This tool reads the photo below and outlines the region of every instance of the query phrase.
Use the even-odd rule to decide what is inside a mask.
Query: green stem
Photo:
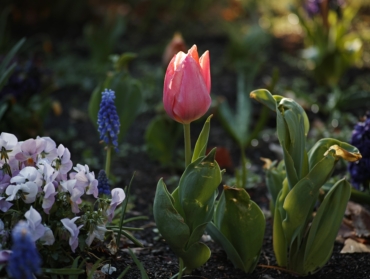
[[[245,148],[241,146],[240,148],[241,150],[241,161],[242,167],[241,165],[242,170],[241,185],[239,185],[240,188],[244,188],[246,186],[247,174],[247,168],[246,170],[247,160],[245,154]]]
[[[109,144],[107,147],[107,152],[106,161],[105,170],[107,178],[109,179],[110,170],[111,160],[111,152],[112,148]]]
[[[181,279],[183,272],[184,268],[184,264],[182,259],[180,257],[179,260],[179,270],[178,277],[176,278]]]
[[[188,124],[183,124],[184,130],[184,134],[185,152],[185,169],[191,162],[191,144],[190,127],[190,123]]]

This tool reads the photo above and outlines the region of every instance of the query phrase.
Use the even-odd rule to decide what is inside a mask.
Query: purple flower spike
[[[349,171],[351,175],[351,183],[356,189],[360,189],[362,184],[366,184],[367,181],[370,181],[370,113],[367,113],[365,120],[356,124],[352,134],[352,138],[350,143],[354,146],[358,148],[363,158],[359,162],[349,163]]]
[[[305,3],[304,7],[307,13],[311,18],[320,13],[320,5],[321,1],[319,0],[307,0]]]
[[[13,241],[12,252],[9,256],[7,270],[8,274],[13,278],[20,279],[18,278],[27,279],[33,279],[35,274],[40,273],[41,261],[40,257],[37,251],[36,246],[32,239],[32,237],[27,224],[25,221],[20,221],[14,228],[12,232],[12,237]]]
[[[116,151],[118,151],[118,138],[120,123],[119,119],[114,102],[115,96],[115,92],[111,90],[106,89],[102,94],[102,99],[100,104],[100,108],[98,114],[98,120],[97,122],[98,126],[98,130],[100,134],[100,139],[107,143],[109,145],[113,145]]]
[[[110,187],[107,176],[106,177],[106,173],[104,170],[100,170],[99,174],[98,175],[98,186],[99,194],[102,195],[106,195],[110,196]]]

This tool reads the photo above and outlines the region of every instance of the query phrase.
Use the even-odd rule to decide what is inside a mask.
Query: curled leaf
[[[355,162],[361,159],[362,157],[362,155],[358,152],[350,152],[346,150],[338,145],[333,145],[329,147],[329,148],[324,154],[325,157],[330,151],[334,150],[335,152],[334,156],[337,158],[342,158],[350,162]]]

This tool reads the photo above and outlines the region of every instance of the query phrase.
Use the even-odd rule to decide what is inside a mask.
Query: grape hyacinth
[[[320,13],[320,2],[322,1],[314,0],[308,0],[307,2],[306,0],[304,7],[309,17],[311,17],[311,18]]]
[[[356,124],[354,129],[352,133],[352,138],[350,143],[354,146],[357,147],[362,155],[362,159],[360,161],[349,164],[349,171],[351,175],[351,182],[353,186],[357,189],[359,189],[363,186],[368,185],[370,180],[370,112],[368,112],[364,121]]]
[[[97,122],[98,126],[98,130],[100,134],[100,140],[102,140],[109,145],[113,145],[116,151],[118,151],[118,137],[120,124],[119,119],[114,102],[115,96],[115,92],[107,88],[102,94],[102,99],[100,104],[100,108],[98,114],[98,120]]]
[[[34,278],[33,274],[37,274],[40,273],[41,261],[40,257],[37,251],[36,246],[33,240],[27,224],[25,221],[20,221],[14,228],[12,232],[12,240],[13,244],[12,248],[12,252],[9,257],[7,270],[9,275],[13,278],[18,279],[32,279]]]
[[[98,185],[99,195],[110,195],[110,185],[109,185],[107,176],[105,171],[101,169],[98,175]]]

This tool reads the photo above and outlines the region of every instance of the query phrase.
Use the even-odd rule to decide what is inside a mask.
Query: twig
[[[262,264],[260,264],[257,266],[264,268],[274,269],[280,271],[286,272],[291,274],[294,275],[299,276],[301,275],[295,272],[281,267],[275,266],[266,265]]]

